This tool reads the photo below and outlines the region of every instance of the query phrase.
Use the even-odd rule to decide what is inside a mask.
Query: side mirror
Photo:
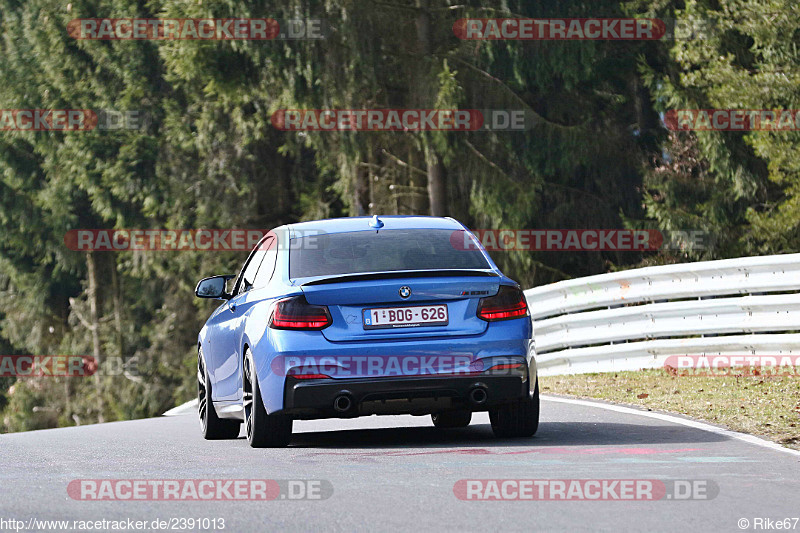
[[[224,276],[215,276],[202,279],[198,284],[195,290],[195,295],[200,298],[204,298],[228,300],[232,298],[232,296],[226,292],[226,282],[236,276],[228,275]]]

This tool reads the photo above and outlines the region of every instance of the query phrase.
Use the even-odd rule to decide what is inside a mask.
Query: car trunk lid
[[[302,285],[301,288],[309,304],[328,306],[334,323],[321,332],[328,340],[336,342],[387,339],[408,340],[422,337],[476,335],[485,331],[487,323],[476,316],[479,299],[498,293],[500,278],[496,273],[489,271],[439,271],[435,272],[407,272],[363,274],[313,280]],[[386,317],[391,310],[404,310],[402,318],[395,319],[393,324],[371,323],[377,312]],[[446,320],[442,316],[442,306],[446,306]]]

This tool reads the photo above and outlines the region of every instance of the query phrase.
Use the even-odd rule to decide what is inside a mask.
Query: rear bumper
[[[290,378],[286,380],[283,412],[300,419],[329,418],[333,417],[346,418],[376,414],[410,414],[421,415],[453,410],[485,411],[494,406],[522,398],[529,392],[526,368],[523,372],[505,373],[501,375],[485,373],[472,375],[343,379],[315,379],[309,380]],[[338,403],[339,410],[333,406],[339,397],[347,397],[348,401]],[[340,408],[349,403],[347,410]]]

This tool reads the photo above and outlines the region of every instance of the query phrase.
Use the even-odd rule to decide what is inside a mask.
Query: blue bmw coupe
[[[243,421],[251,447],[288,446],[294,419],[345,418],[379,414],[431,415],[437,428],[465,427],[470,423],[472,412],[488,411],[493,431],[497,437],[530,437],[538,430],[539,394],[531,323],[525,297],[517,283],[503,275],[474,236],[462,224],[451,218],[407,216],[376,216],[326,220],[285,225],[268,232],[250,254],[239,274],[205,278],[196,286],[196,297],[224,300],[207,321],[198,338],[198,400],[202,432],[206,439],[237,438]]]

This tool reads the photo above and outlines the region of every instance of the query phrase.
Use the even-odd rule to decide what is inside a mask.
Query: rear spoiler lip
[[[382,272],[338,275],[311,280],[300,284],[300,286],[310,286],[326,284],[385,279],[415,278],[434,277],[488,277],[501,278],[500,275],[492,270],[462,270],[454,269],[452,270],[422,270]]]

